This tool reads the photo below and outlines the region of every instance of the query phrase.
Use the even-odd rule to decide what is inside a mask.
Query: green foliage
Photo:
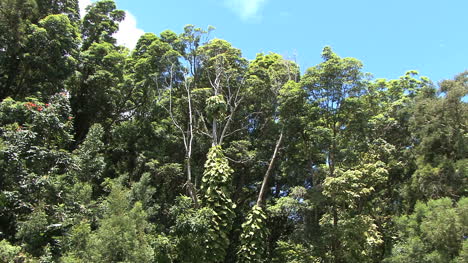
[[[131,199],[142,203],[144,209],[150,218],[156,215],[159,208],[160,208],[153,196],[155,195],[157,191],[153,185],[152,187],[151,177],[151,173],[144,173],[140,179],[140,181],[133,184],[131,191]]]
[[[201,47],[199,52],[201,53],[203,61],[206,65],[205,66],[206,73],[213,81],[217,74],[221,75],[219,79],[221,86],[232,85],[235,83],[230,78],[232,75],[241,74],[245,69],[247,65],[247,61],[241,56],[241,51],[238,49],[232,47],[230,43],[224,40],[218,39],[214,39],[205,45]]]
[[[112,35],[118,31],[118,23],[124,19],[126,13],[122,10],[117,10],[114,0],[101,0],[87,7],[87,13],[83,19],[82,27],[83,43],[82,49],[86,50],[94,43],[109,42],[107,43],[115,44],[116,40]]]
[[[76,163],[77,167],[73,174],[75,178],[82,182],[101,182],[103,178],[102,177],[104,172],[105,164],[103,153],[104,151],[104,143],[102,142],[104,131],[101,125],[95,123],[91,128],[82,144],[74,151],[74,158],[76,159]]]
[[[170,230],[171,237],[169,236],[172,247],[170,252],[165,252],[160,250],[159,257],[163,256],[165,254],[174,261],[181,262],[191,262],[195,263],[200,262],[206,262],[207,253],[206,242],[206,236],[209,232],[215,215],[212,209],[208,207],[199,208],[199,209],[194,208],[191,198],[184,196],[177,197],[176,203],[170,210],[170,214],[174,221],[174,223]]]
[[[108,127],[114,118],[120,113],[125,111],[125,89],[121,88],[124,78],[124,71],[126,55],[126,51],[118,49],[112,44],[107,42],[101,43],[93,43],[85,50],[81,54],[81,66],[80,70],[81,74],[77,74],[72,81],[71,92],[71,102],[75,117],[75,129],[80,139],[83,139],[91,126],[95,123],[99,123]]]
[[[69,239],[70,249],[65,259],[72,262],[77,259],[95,262],[152,262],[154,256],[154,252],[151,246],[151,236],[147,233],[149,226],[146,220],[147,214],[143,211],[141,203],[130,204],[128,198],[128,191],[117,185],[113,185],[112,190],[103,205],[104,214],[100,221],[97,230],[91,232],[89,226],[86,222],[81,223],[73,228]]]
[[[438,97],[434,94],[422,93],[418,96],[414,114],[411,120],[411,128],[417,140],[416,150],[420,157],[416,160],[417,169],[413,175],[411,183],[408,188],[408,194],[414,198],[422,198],[426,200],[430,198],[455,197],[466,195],[467,191],[466,187],[467,177],[466,168],[468,148],[467,144],[468,106],[462,99],[468,92],[468,86],[466,82],[466,72],[456,76],[454,80],[447,80],[441,83],[440,92],[444,93],[444,97]]]
[[[14,0],[5,0],[0,2],[0,8],[7,11],[0,13],[0,57],[2,62],[0,66],[0,100],[10,96],[16,99],[21,99],[33,95],[45,99],[52,95],[65,89],[64,83],[76,70],[80,37],[76,17],[77,13],[73,9],[73,1],[55,1],[51,4],[44,1]]]
[[[69,88],[71,95],[71,102],[76,119],[74,124],[77,140],[83,140],[90,127],[96,123],[101,123],[107,130],[120,113],[125,111],[126,100],[128,99],[127,89],[124,88],[124,71],[128,50],[115,46],[116,40],[113,36],[118,30],[118,23],[124,19],[126,13],[122,10],[117,10],[114,0],[101,0],[93,3],[87,7],[87,13],[83,19],[81,27],[82,41],[78,72],[70,79]]]
[[[136,115],[145,116],[154,106],[154,100],[167,100],[166,96],[161,96],[162,88],[172,81],[179,80],[179,63],[180,53],[171,44],[166,42],[164,36],[169,38],[168,33],[160,38],[150,32],[141,36],[136,46],[131,55],[131,58],[126,60],[126,68],[128,69],[126,73],[125,87],[133,91],[128,94],[129,96],[126,107],[137,109]],[[172,42],[179,41],[172,35]],[[172,87],[175,89],[178,87]]]
[[[374,262],[376,254],[378,256],[378,251],[383,242],[382,234],[376,224],[376,220],[370,216],[364,215],[358,215],[351,217],[340,213],[340,219],[337,226],[333,225],[333,214],[325,214],[320,220],[323,227],[327,234],[324,238],[333,238],[338,237],[340,240],[340,251],[336,252],[332,252],[332,250],[323,256],[329,260],[335,261],[346,260],[346,262]]]
[[[28,101],[16,101],[10,98],[5,99],[0,105],[0,133],[3,143],[1,150],[2,162],[0,162],[0,183],[3,206],[0,210],[0,221],[9,223],[1,224],[0,229],[10,237],[14,236],[17,221],[24,221],[28,219],[31,212],[36,208],[45,204],[52,206],[60,201],[60,177],[68,172],[73,165],[73,159],[67,150],[72,140],[71,130],[72,126],[72,120],[69,103],[66,94],[59,94],[52,97],[48,103],[41,102],[34,98],[28,98]]]
[[[304,100],[306,96],[304,91],[299,84],[293,81],[288,81],[282,88],[279,92],[280,108],[279,107],[280,115],[284,121],[289,122],[300,117],[301,113],[304,109],[303,110],[304,104]]]
[[[46,233],[48,226],[48,218],[44,210],[38,207],[28,218],[27,220],[19,223],[18,231],[15,236],[25,245],[25,250],[35,256],[39,256],[43,248],[47,242],[47,238]]]
[[[388,174],[385,163],[378,161],[374,163],[365,163],[355,169],[346,170],[346,171],[337,170],[336,177],[329,177],[324,180],[324,195],[334,200],[337,204],[341,204],[345,207],[351,209],[357,209],[361,203],[362,204],[361,200],[366,198],[373,194],[373,192],[385,182]]]
[[[299,73],[298,65],[291,61],[285,59],[279,55],[274,53],[266,54],[258,54],[255,60],[250,63],[247,73],[247,78],[246,83],[248,87],[246,92],[250,112],[259,112],[251,117],[253,122],[258,125],[253,126],[255,132],[262,127],[258,124],[265,123],[268,125],[265,129],[266,132],[277,120],[279,107],[286,108],[293,105],[283,106],[284,102],[280,104],[279,98],[283,88],[289,89],[298,79]],[[294,106],[298,107],[303,103]]]
[[[229,166],[228,160],[226,159],[220,146],[213,146],[208,153],[203,176],[201,189],[203,194],[202,201],[203,205],[213,210],[213,216],[210,223],[208,232],[205,237],[206,247],[205,257],[208,262],[223,262],[226,255],[226,250],[230,242],[228,236],[231,229],[234,216],[234,211],[235,205],[230,198],[230,187],[232,170]]]
[[[30,29],[30,35],[28,36],[26,49],[30,52],[24,54],[24,71],[27,72],[23,77],[28,79],[28,87],[19,87],[26,94],[36,92],[46,97],[65,89],[63,82],[69,78],[75,72],[78,62],[78,47],[80,42],[79,31],[75,24],[73,24],[65,14],[58,14],[56,15],[50,15],[39,21],[37,25],[32,25]]]
[[[468,241],[464,239],[462,249],[460,252],[460,256],[455,259],[454,262],[459,263],[467,262],[468,260]]]
[[[238,262],[266,262],[266,245],[268,233],[267,222],[267,216],[264,210],[261,207],[254,205],[251,210],[247,216],[245,221],[242,225],[242,233],[240,237],[241,243],[238,253]]]
[[[277,247],[275,251],[275,255],[272,262],[277,263],[283,262],[294,263],[318,263],[323,261],[319,258],[315,257],[310,254],[310,248],[307,247],[301,244],[297,244],[291,241],[285,242],[287,241],[277,241]]]
[[[210,118],[218,119],[222,119],[225,115],[227,111],[227,105],[222,95],[215,95],[217,96],[212,96],[207,99],[206,102],[206,106],[205,110]]]
[[[416,71],[409,71],[399,78],[370,80],[370,75],[362,72],[363,64],[355,58],[341,58],[328,46],[322,50],[322,62],[310,68],[301,76],[298,65],[275,53],[259,54],[249,63],[228,41],[208,38],[212,27],[205,30],[188,24],[180,36],[168,29],[159,35],[145,33],[132,51],[117,45],[114,36],[125,16],[112,0],[94,1],[80,20],[77,0],[0,0],[0,239],[0,262],[257,262],[383,262],[441,262],[459,263],[468,261],[467,136],[467,71],[441,82],[438,88],[426,77],[420,77]],[[282,141],[274,161],[271,156],[279,137]],[[258,190],[263,178],[267,182],[259,198]],[[251,206],[256,200],[264,201],[265,207]]]
[[[90,225],[84,221],[73,226],[69,232],[69,236],[65,241],[66,247],[69,252],[65,254],[61,261],[65,262],[79,262],[80,259],[88,258],[87,246],[92,233]]]
[[[392,250],[392,255],[385,262],[404,262],[410,260],[414,262],[451,262],[460,255],[459,259],[465,256],[464,248],[465,244],[464,238],[467,228],[466,214],[468,210],[468,198],[462,198],[454,205],[452,201],[448,197],[443,199],[431,200],[427,203],[417,202],[414,213],[408,215],[404,215],[396,219],[396,225],[398,229],[399,241]]]
[[[3,262],[14,262],[15,259],[17,259],[19,254],[21,250],[21,247],[15,246],[6,240],[1,240],[0,243],[0,260]]]

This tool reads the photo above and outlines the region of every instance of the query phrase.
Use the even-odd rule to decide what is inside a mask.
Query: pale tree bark
[[[282,131],[276,143],[276,145],[272,156],[267,170],[265,174],[263,179],[261,188],[258,196],[257,203],[256,201],[257,206],[263,207],[265,203],[268,184],[269,179],[271,176],[275,161],[277,158],[278,153],[283,140],[283,133]]]
[[[188,136],[186,145],[186,160],[187,180],[186,184],[189,193],[195,206],[198,207],[198,202],[197,193],[195,187],[192,182],[191,164],[192,150],[194,136],[193,121],[194,115],[193,115],[191,94],[190,83],[185,79],[184,86],[187,94],[189,117],[188,130],[187,132]]]
[[[238,107],[243,99],[240,93],[243,85],[244,79],[240,80],[236,80],[236,85],[233,85],[233,73],[224,68],[222,59],[221,59],[215,63],[215,71],[214,78],[208,75],[208,79],[214,96],[222,95],[226,102],[229,112],[228,116],[222,120],[212,119],[211,136],[213,146],[222,144],[225,138],[239,131],[239,129],[228,133],[229,130]]]
[[[185,151],[185,167],[187,178],[185,185],[187,187],[187,191],[192,200],[195,207],[199,206],[196,187],[194,186],[192,176],[192,169],[191,165],[193,144],[194,138],[194,113],[192,105],[191,88],[192,82],[187,76],[189,75],[186,73],[184,74],[183,89],[184,87],[187,97],[188,106],[187,110],[188,116],[188,121],[186,125],[186,129],[183,128],[174,115],[173,106],[173,101],[172,97],[174,80],[173,78],[174,72],[173,66],[172,65],[169,74],[169,78],[166,82],[166,87],[169,91],[169,108],[165,108],[169,115],[174,126],[179,130],[182,137],[183,142]]]

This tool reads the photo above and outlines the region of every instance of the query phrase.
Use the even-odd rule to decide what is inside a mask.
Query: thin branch
[[[224,138],[226,133],[229,128],[231,121],[232,121],[237,108],[239,105],[240,104],[235,104],[233,109],[232,109],[229,117],[225,125],[224,124],[223,130],[220,137],[220,141],[219,144],[221,144]],[[240,103],[240,102],[242,99],[238,102]]]
[[[210,138],[212,138],[212,136],[209,132],[206,122],[206,121],[202,113],[198,111],[197,112],[200,117],[201,121],[203,125],[204,131],[199,131],[199,133],[206,135]]]

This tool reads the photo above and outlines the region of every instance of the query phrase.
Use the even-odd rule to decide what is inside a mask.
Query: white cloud
[[[90,0],[79,0],[79,4],[80,14],[81,18],[82,16],[83,18],[86,13],[85,8],[93,2]]]
[[[225,0],[226,5],[239,15],[242,20],[258,19],[260,18],[260,14],[259,14],[261,7],[268,1],[266,0]]]
[[[125,11],[126,15],[125,14],[125,18],[119,25],[119,30],[118,32],[114,34],[114,36],[117,40],[117,44],[126,46],[127,48],[132,49],[135,47],[138,40],[145,32],[141,29],[137,28],[137,21],[134,15],[127,11]]]

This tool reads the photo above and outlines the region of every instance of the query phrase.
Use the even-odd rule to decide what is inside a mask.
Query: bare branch
[[[231,121],[232,121],[237,108],[239,105],[240,104],[235,104],[233,107],[233,108],[230,113],[230,115],[226,123],[223,128],[220,138],[219,144],[223,143],[222,142],[225,137],[226,133],[229,128]]]

